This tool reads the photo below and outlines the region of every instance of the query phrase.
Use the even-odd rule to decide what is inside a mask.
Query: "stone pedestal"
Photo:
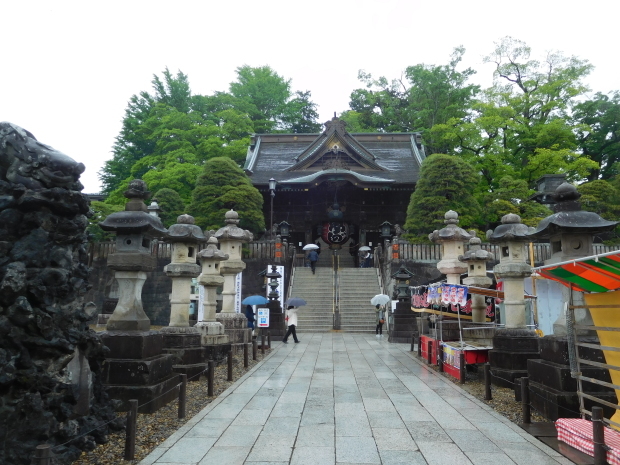
[[[172,401],[178,398],[179,390],[176,386],[179,382],[179,376],[171,370],[176,360],[173,355],[162,353],[163,345],[163,338],[161,334],[155,331],[106,331],[101,333],[101,340],[110,350],[102,368],[102,381],[108,394],[113,399],[121,401],[116,411],[128,411],[130,399],[138,399],[139,413],[152,413]]]
[[[528,376],[527,365],[528,359],[539,358],[538,347],[538,337],[534,331],[523,329],[497,329],[493,338],[493,349],[489,351],[489,362],[491,366],[491,374],[493,384],[512,389],[514,388],[515,379]]]
[[[577,380],[571,377],[568,350],[568,345],[566,337],[554,336],[539,338],[540,359],[529,360],[527,365],[529,381],[530,399],[532,406],[546,418],[554,421],[560,418],[580,418],[580,407],[577,392]],[[618,404],[614,390],[595,384],[583,382],[582,386],[585,393],[601,398],[611,403]],[[584,376],[612,383],[608,370],[600,368],[582,365],[581,370]],[[579,358],[605,364],[605,359],[601,350],[579,347]],[[604,416],[608,418],[615,413],[615,409],[584,399],[585,408],[591,411],[592,405],[600,405],[604,410]],[[599,344],[597,338],[583,338],[579,341],[594,344]]]
[[[412,311],[410,302],[398,302],[394,313],[392,314],[393,318],[393,325],[388,338],[388,342],[403,343],[411,343],[412,339],[412,335],[417,339],[418,335],[418,331],[416,314]]]
[[[217,321],[222,325],[231,345],[231,349],[235,354],[243,352],[243,344],[252,342],[252,330],[247,325],[247,319],[245,315],[234,313],[219,313],[216,317]]]
[[[207,368],[203,349],[201,346],[201,335],[193,328],[162,328],[161,332],[163,339],[163,352],[175,356],[175,362],[172,369],[177,373],[187,374],[188,381],[198,381],[201,375]]]
[[[118,283],[119,289],[119,299],[113,314],[108,319],[106,329],[113,331],[129,331],[133,330],[142,331],[148,331],[150,328],[150,321],[143,309],[141,298],[142,289],[147,277],[145,271],[115,271],[115,277]],[[117,254],[113,254],[109,257],[113,258]]]

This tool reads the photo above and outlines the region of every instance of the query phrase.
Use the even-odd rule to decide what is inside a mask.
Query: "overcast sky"
[[[189,76],[193,94],[210,94],[215,91],[227,91],[239,65],[268,66],[292,82],[292,90],[310,90],[322,122],[347,109],[350,92],[361,85],[356,77],[360,69],[392,80],[408,66],[420,63],[444,65],[454,47],[462,44],[467,49],[463,67],[471,66],[478,71],[474,81],[486,87],[492,83],[492,66],[483,64],[481,58],[494,50],[494,42],[508,35],[526,42],[537,56],[554,49],[589,60],[596,68],[587,81],[592,90],[606,92],[618,89],[617,34],[620,2],[592,0],[585,2],[549,0],[506,2],[495,0],[426,0],[319,0],[309,1],[281,0],[121,1],[5,0],[0,8],[2,51],[0,70],[0,121],[9,121],[31,131],[37,139],[87,165],[81,179],[87,193],[100,191],[97,173],[111,154],[111,148],[120,126],[129,97],[143,90],[151,91],[151,77],[168,67],[175,74],[179,69]]]

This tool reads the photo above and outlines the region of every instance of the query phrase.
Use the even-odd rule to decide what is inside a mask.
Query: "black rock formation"
[[[82,450],[88,450],[105,441],[109,427],[118,428],[113,407],[101,384],[100,375],[106,349],[97,334],[87,327],[97,313],[93,304],[83,304],[83,295],[89,290],[85,232],[90,201],[80,192],[83,187],[78,179],[85,167],[50,147],[40,143],[29,132],[9,123],[0,123],[0,438],[0,463],[13,465],[30,464],[36,445],[47,443],[54,447],[55,463],[68,465],[79,456]]]

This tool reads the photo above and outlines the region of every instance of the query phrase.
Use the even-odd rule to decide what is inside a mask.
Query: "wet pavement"
[[[258,465],[401,464],[424,464],[441,465],[568,464],[572,463],[496,412],[414,358],[409,344],[390,344],[385,336],[379,339],[372,334],[328,333],[300,334],[300,344],[273,342],[271,354],[152,452],[140,464]]]

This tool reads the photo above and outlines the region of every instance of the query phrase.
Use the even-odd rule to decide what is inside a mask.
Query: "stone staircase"
[[[316,332],[326,332],[332,330],[333,326],[333,271],[331,267],[323,266],[318,266],[322,259],[326,264],[329,257],[329,251],[324,251],[321,255],[317,264],[316,270],[316,274],[313,275],[310,268],[306,267],[296,267],[290,297],[300,297],[307,301],[307,305],[300,307],[298,311],[298,325],[296,329],[301,340],[303,333]]]
[[[341,330],[348,332],[374,332],[376,327],[376,315],[374,306],[371,305],[370,299],[380,293],[379,283],[377,275],[377,270],[374,268],[341,268],[339,271],[340,285],[340,300]]]

